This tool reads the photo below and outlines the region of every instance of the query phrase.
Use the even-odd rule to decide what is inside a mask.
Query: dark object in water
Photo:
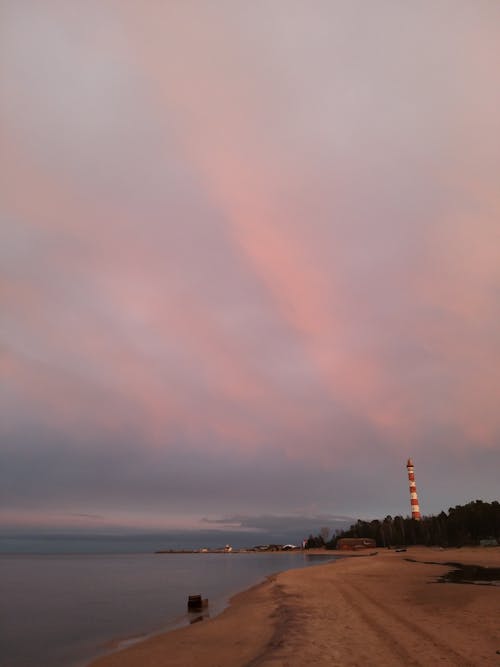
[[[188,611],[199,611],[204,608],[208,606],[208,599],[202,599],[202,595],[190,595],[188,598]]]
[[[188,598],[188,610],[198,610],[202,609],[202,599],[201,595],[190,595]]]
[[[408,550],[405,548],[399,548],[395,549],[395,552],[399,553],[401,552],[405,552]]]

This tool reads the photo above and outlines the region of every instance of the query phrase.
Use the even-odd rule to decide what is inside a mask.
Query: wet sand
[[[442,550],[414,547],[403,553],[381,550],[374,556],[351,558],[310,568],[285,572],[272,577],[263,583],[234,597],[229,608],[216,618],[147,639],[126,649],[93,661],[92,667],[188,667],[195,665],[210,667],[268,667],[314,665],[395,665],[500,667],[500,586],[445,583],[434,583],[439,576],[450,570],[450,566],[423,563],[429,560],[437,563],[456,562],[500,568],[500,548],[469,548]]]

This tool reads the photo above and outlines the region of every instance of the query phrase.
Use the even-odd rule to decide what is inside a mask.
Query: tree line
[[[334,550],[338,540],[345,537],[358,538],[371,538],[375,540],[378,547],[405,545],[437,545],[445,547],[455,547],[465,545],[477,545],[482,539],[495,539],[500,542],[500,505],[499,501],[487,502],[476,500],[462,506],[458,505],[449,509],[447,513],[443,511],[438,515],[424,516],[419,522],[409,517],[395,516],[387,516],[382,520],[363,521],[359,520],[347,530],[337,530],[330,540],[325,540],[324,535],[310,536],[306,543],[306,548],[323,547]]]

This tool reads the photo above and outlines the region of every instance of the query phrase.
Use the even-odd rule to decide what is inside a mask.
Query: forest
[[[374,539],[379,547],[420,545],[433,546],[454,547],[479,544],[481,540],[496,540],[500,543],[500,505],[499,501],[487,502],[478,499],[462,506],[458,505],[449,509],[448,512],[442,511],[439,515],[425,516],[419,521],[407,517],[387,515],[384,519],[367,521],[359,520],[347,530],[337,530],[330,540],[326,541],[322,535],[314,536],[310,535],[305,548],[324,547],[334,550],[338,539],[345,537],[361,537]]]

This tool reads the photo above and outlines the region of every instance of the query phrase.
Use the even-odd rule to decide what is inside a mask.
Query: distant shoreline
[[[240,549],[225,550],[223,549],[163,549],[154,551],[154,554],[199,554],[203,555],[208,554],[222,554],[226,555],[237,554],[252,554],[261,553],[265,554],[276,553],[282,553],[291,554],[289,553],[317,554],[319,550],[304,550],[300,548],[292,549],[264,549],[242,548]],[[335,553],[335,551],[329,552],[322,549],[321,554]]]

